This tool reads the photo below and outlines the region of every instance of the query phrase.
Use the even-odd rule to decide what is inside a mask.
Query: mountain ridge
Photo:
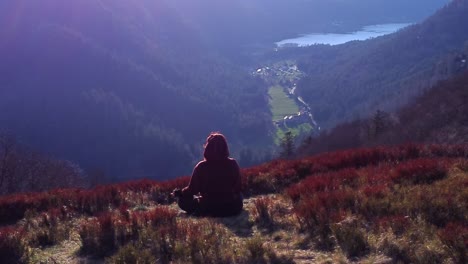
[[[298,85],[298,92],[311,107],[318,122],[322,124],[324,128],[330,128],[341,122],[364,117],[378,109],[390,111],[395,109],[403,104],[426,88],[432,86],[439,80],[451,77],[434,73],[435,65],[449,53],[463,50],[468,34],[465,27],[458,26],[467,23],[464,14],[468,8],[467,2],[463,0],[456,0],[441,9],[437,13],[420,24],[413,25],[396,33],[363,42],[353,42],[346,44],[332,47],[319,45],[308,48],[304,48],[302,52],[310,55],[300,60],[299,66],[307,75]]]
[[[109,2],[83,1],[71,4],[60,1],[48,0],[43,3],[10,3],[1,12],[10,12],[16,15],[14,25],[5,22],[0,32],[9,31],[11,26],[17,29],[1,41],[0,50],[2,61],[0,66],[1,78],[1,103],[3,110],[1,115],[2,129],[11,131],[34,148],[78,162],[87,169],[98,168],[115,177],[146,176],[165,178],[188,172],[199,151],[196,145],[209,131],[221,130],[233,138],[234,151],[238,146],[255,142],[263,142],[251,148],[260,148],[269,141],[265,137],[272,127],[267,98],[263,94],[264,84],[250,76],[240,68],[204,48],[202,43],[171,14],[161,13],[168,8],[163,2],[142,3],[143,6],[129,5],[129,1]],[[122,152],[136,153],[139,157],[127,159]],[[145,16],[147,8],[156,11],[154,15]],[[105,9],[99,8],[99,2],[108,4]],[[187,166],[176,166],[176,159]],[[121,142],[121,146],[113,146],[112,142]],[[128,115],[133,115],[136,120],[129,120]],[[111,135],[106,139],[99,135]],[[244,109],[257,110],[250,113]],[[105,11],[114,8],[111,13]]]

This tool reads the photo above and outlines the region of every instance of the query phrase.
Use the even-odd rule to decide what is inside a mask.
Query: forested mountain
[[[422,95],[412,99],[410,103],[393,113],[387,113],[379,110],[369,118],[341,124],[327,132],[315,138],[311,138],[299,148],[299,155],[305,155],[350,148],[398,144],[410,142],[428,144],[442,143],[447,144],[464,144],[468,142],[468,98],[468,49],[466,52],[453,57],[447,67],[454,69],[458,72],[455,77],[449,80],[442,81]]]
[[[11,132],[35,148],[79,162],[86,168],[99,168],[113,175],[159,177],[164,178],[189,173],[191,164],[200,156],[201,144],[207,133],[213,130],[221,130],[230,138],[233,145],[251,145],[267,143],[271,124],[271,117],[264,84],[210,51],[193,31],[162,1],[97,1],[93,0],[73,1],[46,0],[42,1],[9,1],[0,3],[0,128]]]
[[[367,25],[386,23],[404,23],[420,21],[432,14],[450,0],[414,0],[410,1],[402,0],[352,0],[348,1],[338,0],[238,0],[234,1],[224,0],[201,0],[197,1],[177,0],[167,1],[186,23],[197,29],[207,43],[230,58],[242,63],[249,62],[252,58],[252,52],[256,52],[258,49],[274,47],[274,43],[283,39],[314,32],[347,32],[355,30]]]
[[[440,68],[438,64],[444,60],[448,54],[458,52],[463,49],[468,39],[468,0],[455,0],[422,23],[411,26],[394,34],[362,42],[357,41],[337,46],[318,45],[302,50],[308,55],[300,61],[300,66],[308,75],[298,84],[298,92],[310,105],[317,121],[325,128],[329,128],[343,121],[367,116],[378,109],[393,110],[438,81],[450,76],[449,70]]]
[[[306,32],[323,31],[345,31],[374,23],[419,21],[448,0],[414,1],[358,0],[354,1],[330,0],[307,1],[303,0],[243,0],[235,1],[203,0],[197,1],[175,0],[94,0],[64,1],[60,0],[22,1],[0,1],[0,129],[16,135],[27,145],[55,156],[76,162],[86,169],[97,169],[113,176],[165,178],[190,173],[190,168],[200,156],[202,141],[209,131],[219,130],[226,134],[231,144],[234,156],[247,148],[257,155],[272,143],[272,125],[266,84],[261,80],[250,76],[245,66],[254,51],[272,47],[275,41]]]

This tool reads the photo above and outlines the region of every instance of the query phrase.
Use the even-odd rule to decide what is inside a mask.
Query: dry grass
[[[180,211],[164,194],[175,186],[186,184],[186,179],[169,183],[137,182],[110,186],[88,191],[58,191],[47,194],[20,195],[3,199],[1,206],[4,217],[11,208],[16,224],[0,227],[0,255],[3,261],[26,263],[329,263],[466,263],[468,228],[468,174],[466,158],[452,159],[437,157],[443,155],[460,157],[466,154],[457,148],[447,150],[447,154],[436,154],[445,149],[403,147],[390,150],[369,150],[346,152],[296,161],[279,161],[246,170],[244,190],[249,190],[251,197],[245,200],[244,211],[236,217],[224,218],[201,218],[191,217]]]
[[[180,233],[170,246],[170,236],[165,237],[168,244],[163,248],[158,240],[162,235],[152,228],[146,229],[143,236],[120,247],[105,257],[98,258],[81,254],[82,242],[78,232],[79,225],[94,218],[74,220],[74,227],[67,240],[51,247],[33,248],[27,263],[178,263],[395,263],[399,262],[426,263],[455,263],[437,234],[437,228],[421,219],[412,220],[404,230],[395,230],[395,226],[385,225],[378,231],[366,232],[365,221],[351,216],[332,225],[330,238],[333,242],[333,246],[326,250],[320,250],[316,245],[317,241],[304,231],[293,211],[293,203],[285,196],[276,194],[255,197],[245,201],[245,211],[237,217],[208,219],[204,218],[192,218],[179,211],[175,217]],[[163,258],[161,248],[172,252],[170,257]],[[461,177],[459,170],[449,177]],[[175,204],[166,207],[170,210],[175,210]],[[274,228],[265,228],[266,223]],[[155,207],[149,207],[150,212]]]

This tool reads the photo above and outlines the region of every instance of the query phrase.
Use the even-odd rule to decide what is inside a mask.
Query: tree
[[[8,186],[11,181],[15,170],[16,164],[14,157],[15,155],[15,141],[13,137],[6,135],[0,135],[0,193],[4,191]]]
[[[254,160],[253,154],[251,149],[247,148],[241,150],[239,156],[239,164],[243,167],[247,167],[252,165],[255,163]]]
[[[15,138],[4,134],[0,134],[0,195],[18,192],[43,191],[54,188],[75,187],[86,187],[87,183],[84,173],[79,166],[67,160],[61,160],[52,158],[43,154],[32,151],[18,143]]]
[[[378,137],[385,132],[385,131],[388,127],[389,123],[389,114],[381,110],[377,110],[375,114],[373,116],[371,120],[372,123],[370,129],[371,127],[371,134],[370,132],[371,138],[373,138],[374,139]]]
[[[281,146],[280,158],[292,158],[295,152],[295,148],[294,143],[295,137],[292,133],[291,131],[287,131],[282,139]]]

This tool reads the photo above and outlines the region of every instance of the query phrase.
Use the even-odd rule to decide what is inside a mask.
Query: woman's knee
[[[185,211],[190,214],[194,213],[198,208],[198,204],[197,200],[193,199],[194,198],[186,197],[183,196],[179,198],[178,202],[178,206],[184,211]]]

